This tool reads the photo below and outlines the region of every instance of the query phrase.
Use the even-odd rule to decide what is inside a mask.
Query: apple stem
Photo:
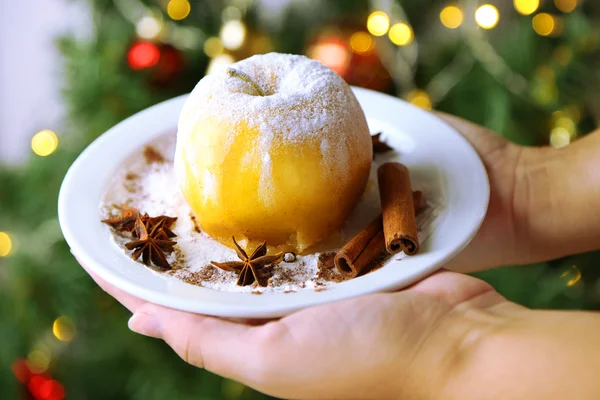
[[[233,68],[230,67],[226,69],[226,71],[228,76],[231,77],[240,79],[250,84],[258,94],[258,95],[262,96],[266,96],[265,94],[258,85],[252,79],[249,75],[243,72]]]

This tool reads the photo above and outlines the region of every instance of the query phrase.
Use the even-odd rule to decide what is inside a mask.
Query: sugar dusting
[[[186,102],[179,121],[178,153],[185,148],[189,160],[194,160],[196,156],[187,144],[186,138],[191,137],[196,127],[208,120],[217,125],[235,127],[244,126],[261,132],[259,151],[262,164],[261,187],[270,187],[272,178],[269,152],[279,143],[295,143],[312,144],[322,152],[321,170],[323,174],[335,174],[333,181],[343,181],[347,178],[350,154],[356,154],[365,142],[365,133],[368,129],[364,114],[353,92],[340,76],[320,63],[303,56],[273,53],[249,57],[231,66],[249,76],[262,90],[266,96],[258,96],[252,84],[237,78],[225,78],[225,72],[208,75],[200,81]],[[240,129],[230,129],[230,135],[222,151],[226,154]],[[176,165],[176,172],[181,179],[186,171],[182,165]],[[271,193],[268,189],[259,193]]]
[[[264,279],[268,281],[267,288],[254,285],[242,287],[236,285],[237,274],[212,267],[210,261],[223,262],[237,259],[235,252],[212,239],[200,231],[189,207],[179,192],[173,162],[176,139],[176,134],[168,134],[150,144],[154,149],[158,149],[164,158],[164,162],[146,159],[141,151],[118,171],[101,204],[101,218],[119,213],[115,205],[128,204],[152,216],[165,215],[179,218],[172,229],[177,234],[175,251],[168,259],[174,270],[159,273],[168,278],[176,278],[192,284],[217,290],[258,294],[273,292],[285,293],[303,290],[324,290],[344,280],[331,264],[331,253],[365,227],[380,211],[376,171],[379,161],[374,162],[369,182],[358,206],[348,220],[336,243],[329,243],[314,254],[287,258],[284,262],[262,272]],[[424,191],[425,205],[417,218],[419,239],[422,243],[429,237],[444,202],[436,182],[419,181],[413,183],[413,189]],[[117,246],[123,247],[129,238],[112,231],[107,227],[107,233]],[[398,153],[386,154],[385,161],[393,161],[399,157]],[[404,258],[403,254],[394,258]]]

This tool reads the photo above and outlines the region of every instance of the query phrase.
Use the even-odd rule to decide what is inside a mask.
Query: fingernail
[[[161,338],[162,331],[159,320],[154,316],[146,313],[140,312],[141,313],[136,313],[129,319],[128,324],[129,329],[134,332],[143,335],[155,338]]]

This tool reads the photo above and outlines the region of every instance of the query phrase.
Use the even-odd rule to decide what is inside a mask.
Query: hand
[[[437,115],[454,127],[471,143],[480,156],[489,175],[491,194],[488,212],[479,232],[467,248],[445,267],[454,271],[471,272],[498,266],[538,262],[593,250],[600,248],[597,238],[600,234],[600,214],[596,211],[600,198],[600,130],[561,149],[524,147],[513,144],[491,131],[453,116],[439,113]]]
[[[454,368],[461,358],[490,328],[487,321],[485,326],[478,321],[484,313],[493,312],[496,317],[520,307],[508,302],[483,281],[444,270],[402,292],[387,294],[377,294],[302,310],[279,320],[254,325],[223,320],[174,310],[148,303],[124,293],[91,274],[100,286],[134,313],[129,324],[131,329],[142,334],[162,339],[187,362],[215,373],[241,382],[262,392],[282,398],[326,399],[413,399],[438,398]]]

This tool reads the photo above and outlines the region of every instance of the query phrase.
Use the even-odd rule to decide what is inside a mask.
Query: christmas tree
[[[0,338],[0,398],[52,400],[71,399],[257,399],[266,397],[238,384],[184,364],[164,343],[136,335],[127,330],[128,312],[98,288],[76,263],[62,237],[56,214],[57,195],[64,173],[79,153],[105,130],[130,115],[160,101],[189,92],[204,74],[250,55],[272,51],[306,54],[332,68],[351,84],[393,94],[426,109],[439,109],[482,124],[520,144],[563,146],[598,127],[600,116],[600,56],[600,4],[594,1],[570,0],[489,0],[489,4],[475,0],[444,1],[340,0],[321,1],[181,0],[90,0],[94,27],[92,37],[81,40],[71,36],[59,38],[57,43],[64,57],[64,97],[69,109],[70,128],[63,132],[32,132],[32,156],[22,168],[0,167]],[[478,274],[510,299],[530,307],[600,309],[600,253],[590,253],[530,266],[499,269]]]

